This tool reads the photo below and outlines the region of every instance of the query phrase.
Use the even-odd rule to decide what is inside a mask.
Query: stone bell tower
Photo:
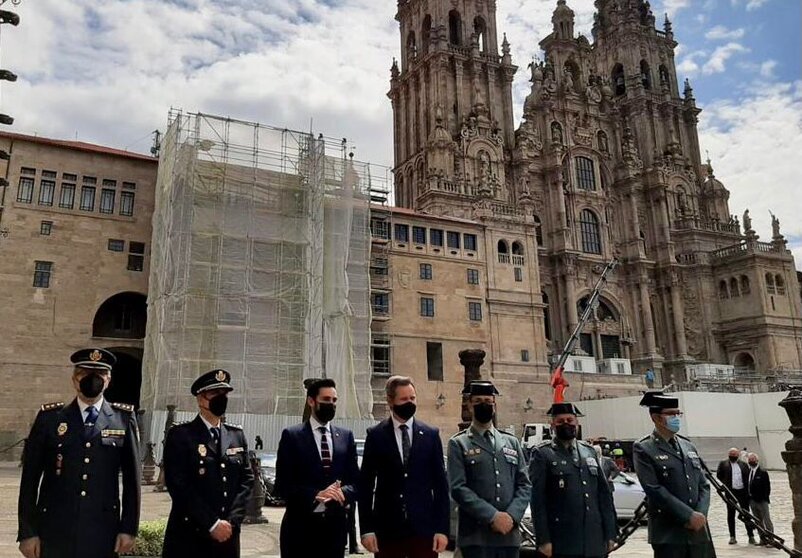
[[[395,167],[395,193],[398,206],[440,214],[467,216],[477,198],[506,202],[512,199],[505,174],[505,162],[514,139],[511,84],[516,68],[512,65],[508,44],[504,37],[499,51],[495,0],[399,0],[396,18],[400,22],[401,60],[392,64],[390,97],[394,113]]]

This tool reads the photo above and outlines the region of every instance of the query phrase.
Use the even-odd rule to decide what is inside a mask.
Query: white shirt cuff
[[[216,527],[220,524],[221,520],[222,519],[218,519],[212,526],[209,530],[210,533],[214,531]]]

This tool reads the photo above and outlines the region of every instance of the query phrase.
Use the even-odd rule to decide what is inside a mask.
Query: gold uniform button
[[[496,485],[497,488],[500,488],[501,486],[500,482],[499,484],[498,482]]]
[[[497,476],[499,474],[499,470],[496,470],[495,473]]]
[[[221,465],[220,465],[222,469],[225,469],[226,466],[225,463],[221,463]]]
[[[583,481],[583,485],[587,485],[587,481]]]
[[[225,497],[227,497],[227,493],[225,490],[223,493],[224,498]]]
[[[228,481],[227,480],[227,479],[224,475],[222,478],[223,483],[224,482]]]
[[[83,460],[85,461],[83,462],[88,464],[90,462],[90,458],[88,457],[87,457]]]
[[[91,447],[91,443],[90,442],[86,442],[85,446],[86,448],[90,448]]]
[[[496,497],[496,501],[500,501],[500,497]]]
[[[86,495],[86,492],[85,491],[81,491],[80,495],[83,497],[87,496]]]
[[[82,476],[82,480],[86,480],[88,479],[88,475],[87,474],[83,474]]]

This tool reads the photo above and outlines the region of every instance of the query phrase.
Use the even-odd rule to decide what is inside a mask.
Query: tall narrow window
[[[479,285],[479,269],[467,269],[467,283],[470,285]]]
[[[51,221],[41,221],[40,224],[40,235],[44,236],[48,236],[51,235],[52,228],[53,222]]]
[[[596,189],[595,174],[594,163],[592,159],[585,157],[576,157],[575,162],[576,166],[577,184],[579,189],[590,191],[595,191]]]
[[[372,311],[374,315],[385,316],[389,315],[389,293],[371,293],[371,303]]]
[[[425,280],[432,280],[433,276],[432,265],[430,264],[421,263],[419,268],[420,274],[420,279]]]
[[[45,206],[52,206],[53,204],[55,192],[55,181],[51,180],[40,180],[40,188],[38,204]]]
[[[447,242],[448,248],[456,249],[460,249],[460,233],[451,231],[447,231]]]
[[[371,341],[371,358],[372,372],[373,376],[386,377],[390,375],[390,371],[391,357],[390,359],[391,344],[390,337],[385,334],[379,334],[373,333]]]
[[[427,377],[429,381],[443,381],[443,358],[442,343],[436,342],[427,342]]]
[[[474,234],[464,234],[463,237],[465,250],[472,251],[477,251],[477,236]]]
[[[93,211],[95,202],[95,187],[89,186],[82,186],[81,195],[80,206],[80,210],[85,211]]]
[[[424,317],[434,317],[435,311],[434,298],[430,297],[420,297],[420,315]]]
[[[34,182],[34,178],[24,177],[20,177],[18,189],[17,202],[26,203],[31,203],[33,199]]]
[[[142,272],[144,267],[144,261],[145,245],[144,243],[131,241],[129,243],[128,270]]]
[[[49,288],[52,272],[53,263],[45,261],[35,261],[35,269],[33,283],[33,287],[40,288]]]
[[[651,89],[651,73],[649,65],[644,59],[640,63],[640,71],[641,83],[644,89],[649,90]]]
[[[461,17],[458,11],[452,9],[449,13],[449,41],[452,45],[461,46],[462,44],[462,24]]]
[[[626,85],[623,66],[620,63],[615,65],[612,72],[612,82],[615,94],[615,95],[620,96],[626,94]]]
[[[426,227],[413,226],[413,242],[416,244],[426,244]]]
[[[397,242],[409,242],[409,226],[402,224],[395,224],[394,229],[394,237]]]
[[[116,194],[115,190],[105,188],[101,190],[100,209],[100,213],[107,214],[112,214],[114,211],[114,207]]]
[[[601,254],[601,241],[599,223],[598,219],[592,211],[585,209],[580,214],[580,223],[582,250],[587,253],[596,254]]]
[[[122,191],[120,198],[120,215],[125,216],[133,216],[134,212],[134,206],[135,196],[134,192],[126,191]]]
[[[433,246],[437,246],[442,247],[443,245],[443,230],[437,229],[430,229],[430,241]]]
[[[469,316],[470,321],[482,321],[482,306],[480,302],[469,302],[468,304]]]
[[[74,205],[75,197],[75,184],[69,183],[62,183],[60,192],[59,207],[67,209],[73,209]]]
[[[522,268],[518,267],[514,267],[514,278],[516,282],[522,282],[523,280],[522,272]]]
[[[540,219],[537,215],[534,215],[534,219],[535,233],[537,245],[539,247],[543,247],[543,242],[542,223]]]

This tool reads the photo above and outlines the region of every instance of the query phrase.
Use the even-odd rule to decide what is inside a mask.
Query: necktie
[[[219,455],[220,452],[220,431],[219,427],[211,427],[210,430],[213,446],[215,450]]]
[[[676,438],[672,437],[669,441],[669,442],[673,449],[677,452],[679,451],[679,447]]]
[[[91,436],[98,416],[98,412],[97,407],[91,406],[86,409],[87,415],[84,424],[84,438],[88,440]]]
[[[323,467],[324,473],[328,474],[330,471],[332,463],[331,453],[328,441],[327,434],[327,428],[322,426],[317,428],[321,434],[321,462]]]
[[[748,481],[748,492],[751,497],[751,485],[755,476],[756,468],[751,468],[751,469]]]
[[[404,466],[408,465],[410,453],[410,442],[408,432],[408,427],[405,423],[399,426],[401,434],[401,445],[403,458],[403,462]]]

